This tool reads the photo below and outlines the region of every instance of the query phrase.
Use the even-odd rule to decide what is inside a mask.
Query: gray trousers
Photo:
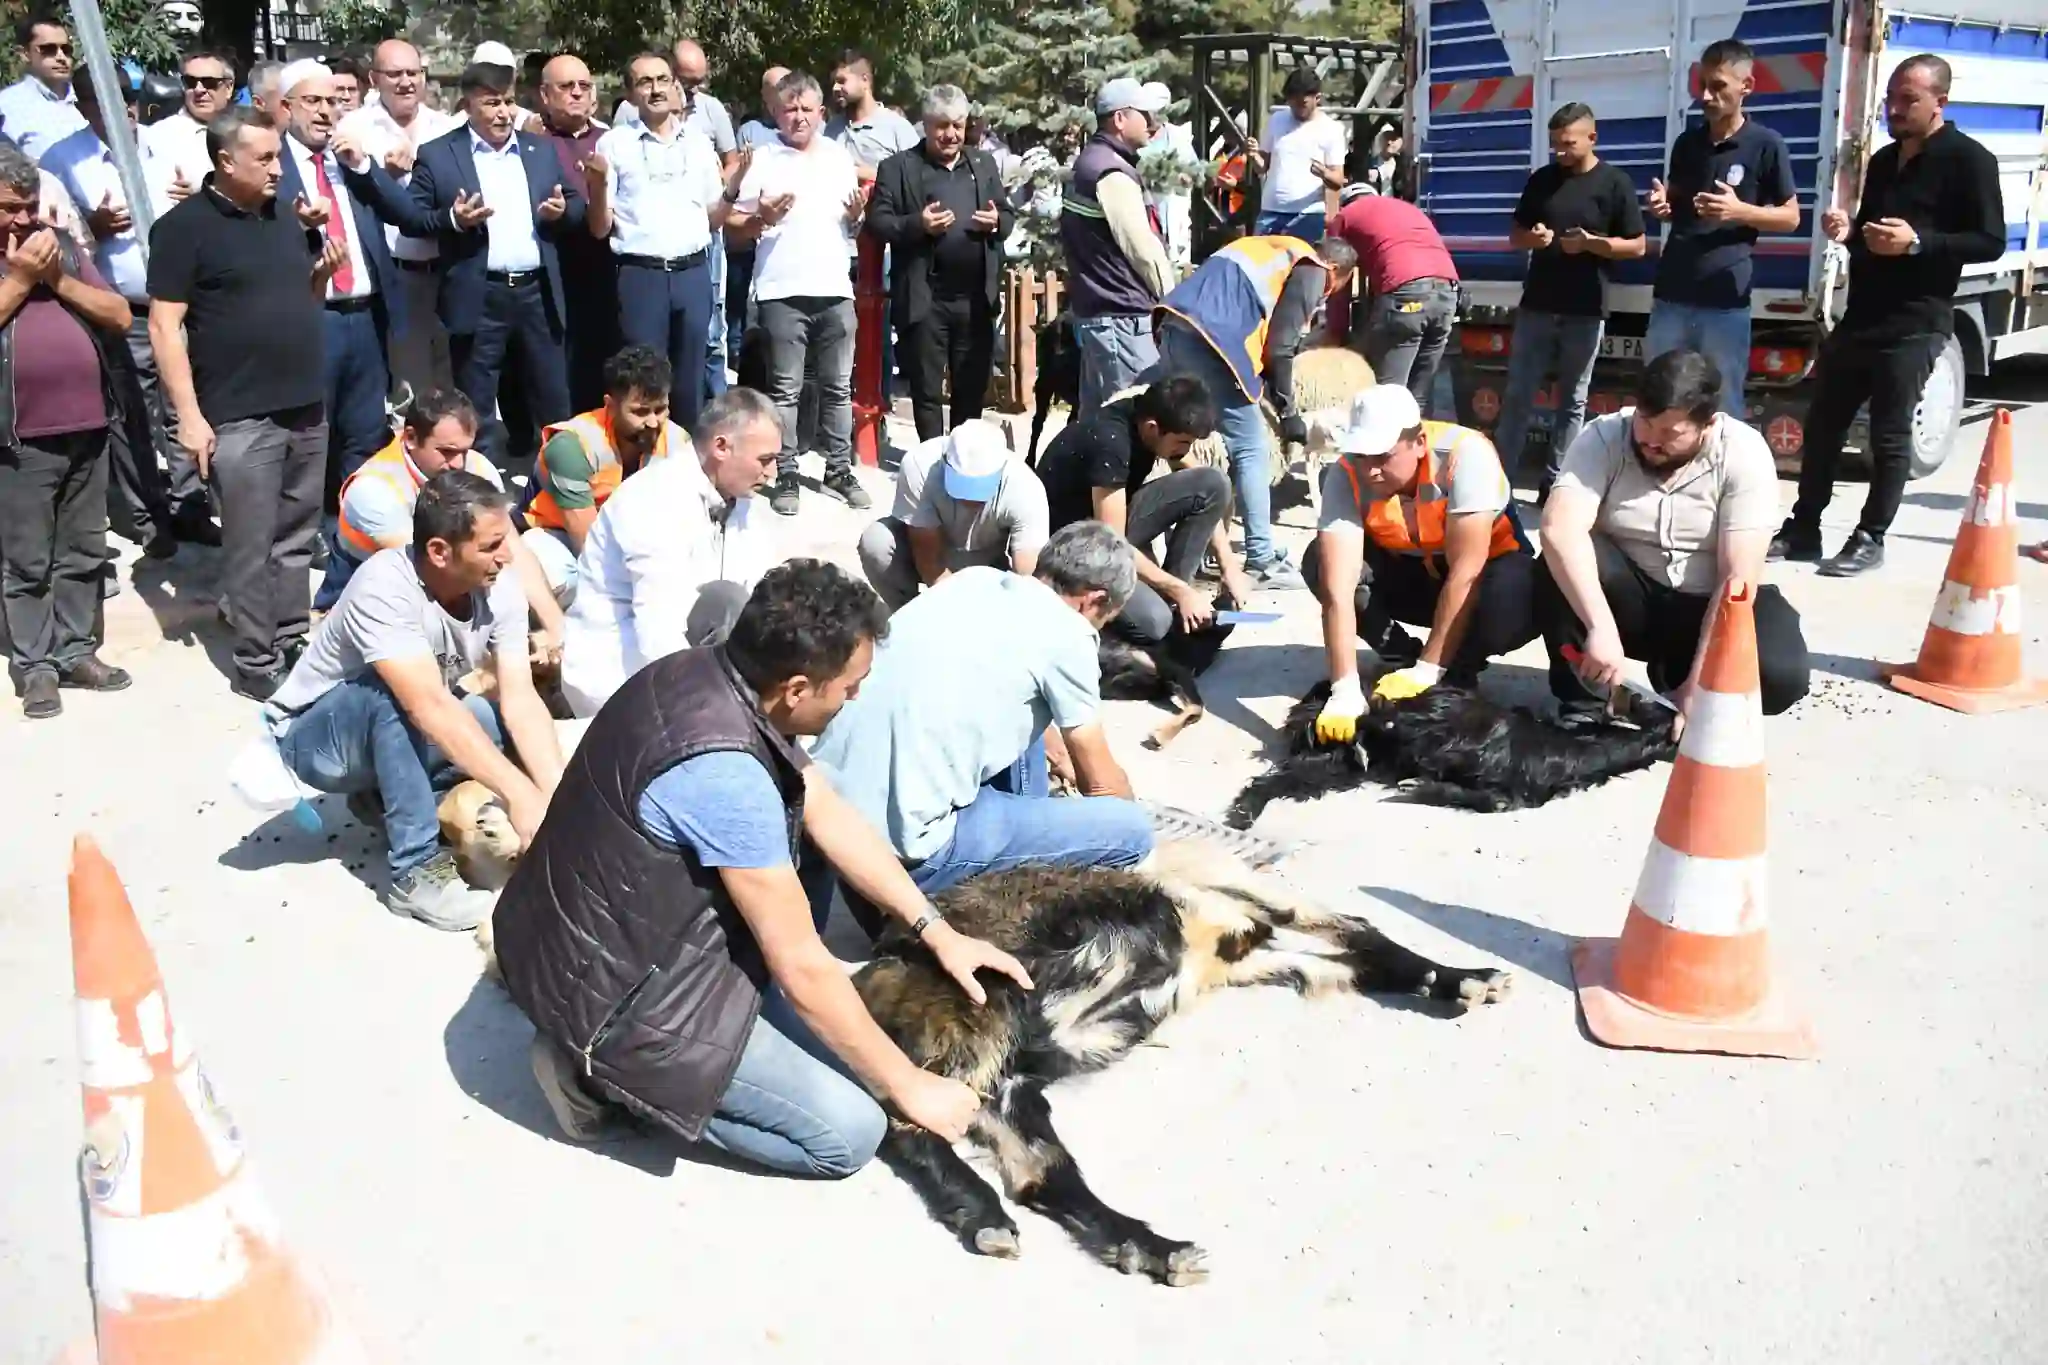
[[[852,461],[851,375],[855,341],[855,311],[852,299],[803,297],[758,301],[757,320],[768,342],[769,397],[776,406],[782,427],[783,442],[778,461],[781,476],[794,474],[798,455],[798,409],[805,392],[807,364],[811,368],[818,401],[818,434],[827,474],[850,472]]]
[[[98,645],[102,578],[107,552],[108,429],[25,439],[13,447],[0,446],[0,600],[13,670],[22,680],[32,673],[66,670],[93,654]]]
[[[175,441],[175,421],[160,379],[146,316],[132,317],[126,336],[127,348],[144,401],[151,438],[167,472],[170,509],[175,514],[200,517],[211,516],[208,491],[191,458]],[[130,456],[138,463],[147,457],[137,451]]]
[[[1073,322],[1081,364],[1079,404],[1073,419],[1078,420],[1093,412],[1117,393],[1138,383],[1141,375],[1154,366],[1159,358],[1150,315],[1106,315]]]
[[[1376,382],[1407,386],[1425,415],[1431,412],[1434,380],[1456,321],[1459,287],[1446,279],[1430,278],[1407,282],[1374,299],[1362,332],[1354,343],[1371,364]]]
[[[220,504],[223,536],[223,573],[220,587],[234,642],[235,667],[246,676],[270,672],[281,666],[283,646],[308,634],[311,599],[310,566],[313,541],[319,525],[328,431],[323,407],[318,404],[216,425],[216,447],[212,460],[212,486]]]
[[[388,340],[389,366],[393,382],[407,385],[416,398],[432,389],[453,387],[453,371],[449,338],[438,315],[438,269],[419,270],[400,265],[398,276],[406,311],[404,330],[394,330]]]
[[[924,586],[916,565],[906,524],[893,517],[882,517],[869,524],[858,539],[858,555],[868,581],[892,612],[910,603]],[[985,566],[1009,569],[1010,563],[1001,545],[980,552],[948,548],[945,553],[945,568],[952,573],[968,567]]]

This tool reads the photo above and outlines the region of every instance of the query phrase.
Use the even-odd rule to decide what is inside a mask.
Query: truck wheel
[[[1916,480],[1931,475],[1943,465],[1961,425],[1965,394],[1965,366],[1960,341],[1952,336],[1936,360],[1913,415],[1909,476]]]

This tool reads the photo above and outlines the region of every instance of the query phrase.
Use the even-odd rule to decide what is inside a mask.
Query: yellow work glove
[[[1329,698],[1318,715],[1315,728],[1317,742],[1325,744],[1350,743],[1355,739],[1358,719],[1365,711],[1367,705],[1356,674],[1333,681]]]
[[[1405,668],[1386,673],[1377,681],[1373,694],[1374,699],[1401,701],[1420,695],[1440,681],[1444,671],[1441,666],[1425,662],[1418,662]]]

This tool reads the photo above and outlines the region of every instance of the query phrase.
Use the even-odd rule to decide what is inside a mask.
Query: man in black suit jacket
[[[418,217],[402,189],[360,150],[335,141],[332,130],[338,118],[336,79],[322,63],[301,59],[286,66],[281,76],[281,107],[285,116],[280,153],[278,203],[294,212],[311,234],[343,243],[350,260],[329,282],[324,303],[324,392],[329,424],[321,524],[329,546],[335,541],[341,483],[391,438],[386,405],[389,382],[386,343],[394,322],[403,323],[404,296],[381,223],[402,223]],[[331,607],[346,579],[330,566],[330,575],[314,598],[316,609]]]
[[[440,316],[450,336],[456,384],[488,419],[481,445],[493,460],[503,459],[508,445],[504,425],[495,418],[499,383],[509,359],[516,356],[524,379],[527,410],[541,429],[572,416],[564,346],[566,303],[556,244],[561,234],[585,232],[587,203],[581,186],[562,174],[556,153],[544,136],[517,131],[512,68],[475,62],[460,77],[467,124],[419,148],[408,190],[422,218],[400,228],[407,235],[436,237],[441,251]]]
[[[929,440],[982,413],[990,376],[1003,244],[1015,220],[998,169],[989,153],[964,148],[969,102],[958,86],[935,86],[923,104],[924,143],[883,159],[866,219],[869,230],[891,246],[892,319],[905,349],[914,416],[920,440]],[[951,380],[950,423],[942,397],[949,372]]]

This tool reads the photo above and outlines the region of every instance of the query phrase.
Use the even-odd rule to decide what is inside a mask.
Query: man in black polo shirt
[[[1607,309],[1604,291],[1611,261],[1639,258],[1645,251],[1644,225],[1634,186],[1625,172],[1598,159],[1596,119],[1590,107],[1574,101],[1559,108],[1548,121],[1553,162],[1532,172],[1512,217],[1510,245],[1531,254],[1512,340],[1495,441],[1503,466],[1511,472],[1521,462],[1534,397],[1548,374],[1557,376],[1559,399],[1542,486],[1546,492],[1583,424],[1593,369],[1598,357]]]
[[[310,233],[275,198],[281,171],[279,133],[256,110],[231,108],[208,125],[206,138],[212,169],[200,187],[157,221],[152,232],[149,276],[151,340],[177,421],[178,439],[213,488],[221,508],[225,554],[221,607],[234,633],[235,691],[266,701],[305,647],[310,608],[309,567],[319,517],[327,440],[322,299],[330,278],[349,259],[342,243]]]
[[[1050,526],[1055,530],[1082,520],[1101,520],[1137,548],[1138,586],[1113,626],[1129,637],[1145,643],[1159,643],[1178,625],[1184,632],[1210,625],[1217,605],[1193,584],[1206,550],[1214,553],[1222,567],[1223,595],[1236,604],[1249,603],[1254,587],[1229,543],[1225,519],[1230,507],[1230,483],[1222,471],[1208,465],[1181,466],[1192,445],[1215,431],[1218,418],[1215,398],[1199,378],[1177,375],[1106,404],[1060,431],[1049,444],[1037,471],[1047,493]],[[1167,549],[1162,563],[1151,558],[1154,543],[1163,538]],[[1171,472],[1151,478],[1160,460],[1173,467]]]
[[[1801,217],[1787,149],[1779,133],[1744,116],[1743,101],[1754,88],[1754,54],[1747,44],[1732,38],[1711,43],[1700,57],[1699,76],[1704,123],[1688,126],[1672,144],[1668,181],[1653,181],[1648,203],[1652,216],[1671,224],[1659,261],[1645,343],[1645,361],[1672,350],[1698,350],[1713,359],[1723,378],[1721,409],[1737,420],[1745,418],[1744,382],[1750,365],[1752,248],[1761,233],[1794,233]]]
[[[1913,414],[1931,370],[1953,334],[1953,305],[1964,265],[1998,260],[2005,252],[2006,230],[1997,159],[1990,151],[1944,121],[1952,70],[1940,57],[1923,54],[1908,58],[1893,71],[1886,93],[1887,126],[1894,141],[1872,154],[1856,218],[1832,207],[1823,216],[1823,230],[1850,249],[1847,311],[1823,347],[1805,426],[1798,498],[1768,551],[1771,559],[1822,560],[1820,519],[1832,497],[1834,472],[1850,422],[1868,401],[1872,476],[1858,525],[1839,553],[1819,566],[1822,576],[1851,577],[1883,564],[1883,538],[1899,506],[1909,471]]]
[[[988,153],[964,148],[969,102],[958,86],[940,85],[928,92],[923,109],[924,142],[882,160],[866,221],[868,230],[891,247],[892,320],[904,344],[915,421],[920,441],[933,439],[983,412],[993,356],[995,306],[1000,276],[1002,245],[1015,220],[999,170]],[[951,374],[950,415],[943,396]]]

